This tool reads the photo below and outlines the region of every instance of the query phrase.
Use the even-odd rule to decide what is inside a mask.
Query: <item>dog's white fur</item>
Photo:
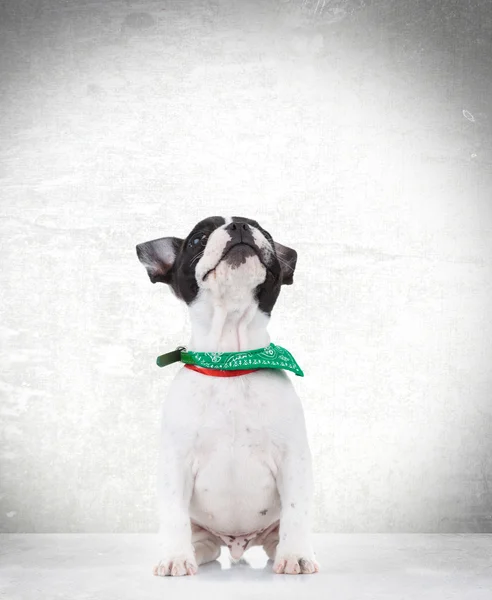
[[[246,544],[263,546],[277,573],[312,573],[318,570],[311,539],[312,498],[313,488],[311,457],[301,402],[287,373],[281,370],[263,370],[236,377],[211,377],[182,367],[173,380],[162,408],[158,494],[160,525],[159,534],[160,561],[153,570],[156,575],[175,575],[195,574],[199,565],[217,559],[222,545],[228,545],[234,558],[240,558]],[[256,255],[248,257],[244,263],[233,269],[224,259],[203,282],[203,277],[217,262],[230,236],[224,228],[232,219],[226,219],[226,224],[213,232],[196,267],[196,278],[200,289],[196,299],[189,307],[193,333],[186,349],[197,351],[236,351],[266,347],[271,342],[267,329],[269,317],[259,310],[253,298],[253,289],[265,280],[266,270]],[[271,243],[255,228],[254,235],[256,244],[266,249]]]

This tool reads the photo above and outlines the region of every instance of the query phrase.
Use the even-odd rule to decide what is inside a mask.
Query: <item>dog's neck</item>
[[[258,303],[250,298],[245,300],[232,302],[221,301],[209,295],[203,295],[189,307],[192,335],[186,349],[197,352],[233,352],[251,350],[268,346],[271,340],[267,330],[270,317],[258,309]]]

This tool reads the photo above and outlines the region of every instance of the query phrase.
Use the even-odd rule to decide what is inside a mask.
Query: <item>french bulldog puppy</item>
[[[251,373],[228,377],[210,376],[182,366],[172,382],[162,408],[158,481],[159,535],[160,559],[154,568],[154,575],[176,576],[197,574],[198,566],[218,558],[222,546],[227,546],[233,559],[239,559],[247,548],[260,544],[273,562],[273,572],[281,574],[312,574],[319,569],[312,546],[311,531],[313,484],[311,456],[301,402],[285,370],[263,368]],[[163,237],[136,245],[138,259],[145,267],[151,282],[168,284],[177,299],[185,302],[189,310],[192,334],[186,350],[198,352],[234,352],[263,348],[271,344],[267,326],[282,285],[292,285],[297,258],[296,251],[279,243],[256,221],[248,218],[213,216],[198,222],[185,238]]]

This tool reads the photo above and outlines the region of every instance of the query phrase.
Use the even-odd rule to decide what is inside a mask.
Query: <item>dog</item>
[[[320,571],[313,548],[311,531],[313,486],[312,460],[301,402],[285,369],[262,369],[232,377],[207,376],[183,366],[174,378],[162,407],[158,479],[159,545],[160,559],[153,572],[159,576],[196,575],[199,566],[218,558],[222,547],[227,546],[233,559],[238,560],[249,547],[261,545],[273,564],[273,572],[280,574],[311,574]],[[236,352],[267,347],[270,343],[267,327],[282,285],[292,285],[297,259],[296,251],[273,240],[272,235],[250,218],[213,216],[197,222],[186,238],[165,237],[138,244],[136,248],[139,261],[143,264],[152,283],[167,284],[176,298],[187,303],[192,327],[191,340],[185,349],[196,352]]]

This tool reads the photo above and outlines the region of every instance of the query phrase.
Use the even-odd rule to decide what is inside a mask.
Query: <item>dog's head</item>
[[[164,237],[136,245],[138,259],[145,267],[152,283],[161,282],[169,285],[176,297],[190,305],[207,290],[213,299],[224,304],[233,305],[246,297],[256,300],[261,311],[270,316],[282,285],[292,285],[297,256],[296,251],[273,240],[272,236],[254,220],[241,217],[227,217],[214,216],[205,219],[196,224],[186,238]]]

